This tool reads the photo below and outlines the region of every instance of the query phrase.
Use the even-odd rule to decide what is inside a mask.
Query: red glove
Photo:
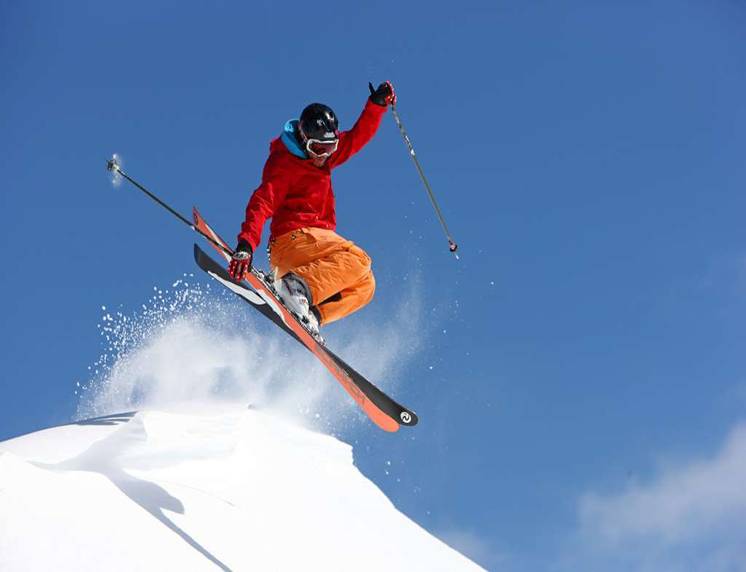
[[[393,85],[390,81],[386,81],[378,86],[378,88],[374,89],[372,83],[369,83],[369,89],[371,93],[370,99],[374,103],[381,106],[395,105],[397,100]]]
[[[243,279],[245,273],[250,271],[252,266],[253,250],[249,244],[241,240],[236,248],[232,256],[228,270],[231,277],[234,281],[239,282]]]

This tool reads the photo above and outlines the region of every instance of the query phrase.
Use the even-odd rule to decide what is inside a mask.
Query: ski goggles
[[[315,139],[308,139],[305,146],[308,154],[315,158],[327,158],[337,150],[338,146],[338,139],[326,141]]]

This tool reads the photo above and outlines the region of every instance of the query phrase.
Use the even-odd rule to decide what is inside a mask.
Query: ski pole
[[[107,161],[107,170],[115,174],[124,178],[144,193],[150,198],[169,212],[186,225],[206,239],[215,246],[229,255],[233,256],[233,251],[227,248],[214,239],[198,229],[195,225],[182,215],[123,171],[115,154],[111,159]]]
[[[394,104],[392,104],[391,108],[394,119],[409,150],[410,155],[416,167],[420,177],[424,185],[432,205],[438,217],[447,238],[449,245],[449,251],[452,252],[457,259],[459,258],[457,252],[458,246],[452,237],[449,231],[443,215],[428,181],[418,160],[413,146],[405,130],[398,113]]]

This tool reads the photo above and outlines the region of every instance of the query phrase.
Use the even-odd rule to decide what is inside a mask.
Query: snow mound
[[[311,431],[263,412],[242,407],[214,407],[174,412],[152,411],[114,415],[41,431],[0,443],[0,570],[380,570],[435,571],[480,570],[478,566],[425,531],[395,508],[382,492],[354,467],[351,447],[329,436]]]

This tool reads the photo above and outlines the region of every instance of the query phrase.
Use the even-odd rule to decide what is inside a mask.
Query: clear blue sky
[[[235,236],[248,197],[258,182],[270,139],[311,100],[327,102],[349,128],[367,98],[367,82],[390,79],[397,88],[401,113],[463,255],[453,260],[391,117],[386,118],[374,142],[334,176],[340,230],[370,252],[380,281],[375,302],[352,320],[363,320],[394,306],[400,294],[398,277],[415,273],[423,283],[423,349],[409,361],[396,395],[422,416],[414,441],[361,428],[356,462],[404,512],[435,533],[447,534],[485,566],[497,570],[595,569],[593,562],[616,562],[623,546],[627,569],[673,569],[688,559],[699,564],[734,547],[695,528],[672,541],[666,530],[623,524],[613,501],[638,488],[653,495],[699,463],[717,463],[728,436],[746,416],[746,224],[746,6],[734,1],[584,2],[466,2],[457,3],[253,2],[248,3],[134,2],[0,2],[0,156],[2,224],[0,439],[71,419],[77,404],[74,385],[101,349],[97,325],[103,303],[135,309],[160,285],[193,270],[190,233],[130,189],[111,190],[103,165],[113,151],[123,154],[127,171],[186,213],[194,203],[224,236]],[[405,460],[401,485],[386,477],[384,459]],[[605,524],[622,536],[593,536]],[[602,508],[586,508],[591,493]]]

